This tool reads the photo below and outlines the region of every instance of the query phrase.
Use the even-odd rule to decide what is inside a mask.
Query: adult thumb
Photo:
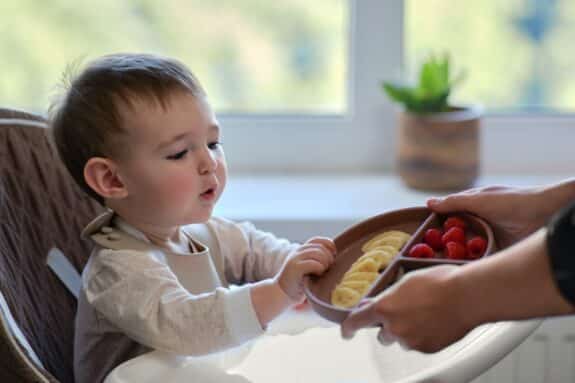
[[[434,212],[442,214],[466,210],[466,196],[462,195],[453,195],[446,197],[435,197],[431,198],[426,201],[428,208]]]

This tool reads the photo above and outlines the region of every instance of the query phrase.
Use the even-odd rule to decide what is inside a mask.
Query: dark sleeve
[[[575,203],[572,203],[554,215],[548,224],[547,239],[547,249],[555,282],[563,297],[575,305]]]

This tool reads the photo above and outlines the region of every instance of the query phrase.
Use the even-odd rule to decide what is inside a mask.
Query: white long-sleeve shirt
[[[239,224],[220,218],[213,218],[204,224],[189,225],[181,229],[189,239],[192,252],[178,253],[151,244],[141,232],[126,223],[110,211],[97,218],[84,230],[83,235],[92,238],[96,246],[82,275],[83,286],[78,303],[74,351],[74,366],[76,382],[101,382],[116,365],[143,353],[155,349],[182,355],[201,356],[232,348],[256,337],[264,332],[258,320],[252,304],[249,283],[273,277],[277,274],[286,258],[298,245],[257,230],[250,223]],[[229,283],[241,286],[229,290]]]

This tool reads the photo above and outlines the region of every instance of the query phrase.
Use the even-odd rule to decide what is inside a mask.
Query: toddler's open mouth
[[[215,195],[215,188],[210,188],[200,194],[200,198],[206,200],[210,200],[214,199]]]

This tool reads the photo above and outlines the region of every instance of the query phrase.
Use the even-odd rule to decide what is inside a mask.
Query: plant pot
[[[399,174],[404,183],[410,187],[423,190],[446,191],[456,191],[471,187],[479,174],[479,152],[480,146],[479,137],[480,119],[482,111],[477,105],[467,107],[453,107],[451,111],[424,115],[419,115],[403,111],[399,117],[398,151],[397,164]]]

